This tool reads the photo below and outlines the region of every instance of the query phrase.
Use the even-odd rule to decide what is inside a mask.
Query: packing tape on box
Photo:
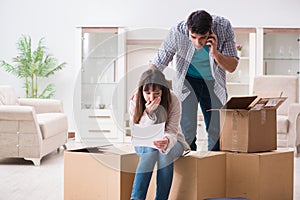
[[[232,112],[232,130],[238,130],[238,119],[239,117],[243,117],[243,114],[237,110],[236,110]]]
[[[267,119],[266,120],[267,116],[267,113],[265,109],[261,110],[261,123],[262,125],[265,124]]]
[[[237,128],[238,124],[238,114],[235,110],[232,114],[232,130],[237,130],[238,126]]]

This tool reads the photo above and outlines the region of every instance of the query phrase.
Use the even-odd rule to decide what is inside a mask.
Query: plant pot
[[[239,57],[243,56],[242,55],[242,51],[237,51],[238,58]]]

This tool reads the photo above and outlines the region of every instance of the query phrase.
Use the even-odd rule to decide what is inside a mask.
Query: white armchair
[[[11,86],[0,86],[0,157],[18,157],[30,160],[36,165],[40,165],[40,161],[42,157],[51,152],[64,146],[67,141],[67,134],[68,128],[66,115],[64,115],[61,101],[50,99],[39,99],[21,98],[17,99],[14,90]]]
[[[298,94],[299,87],[298,78],[297,76],[277,75],[266,75],[264,76],[258,76],[254,78],[253,90],[253,94],[263,97],[274,97],[278,94],[282,92],[282,97],[287,97],[286,101],[278,108],[277,113],[277,147],[289,147],[294,149],[297,154],[297,148],[300,144],[300,115],[299,93]]]

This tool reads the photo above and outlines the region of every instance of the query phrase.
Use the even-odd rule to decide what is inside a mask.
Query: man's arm
[[[215,60],[218,64],[221,67],[225,70],[229,72],[234,72],[237,67],[238,63],[238,61],[235,57],[229,56],[225,56],[218,51],[216,51],[213,55]]]
[[[155,56],[154,60],[151,61],[150,65],[151,69],[153,67],[162,71],[164,70],[173,59],[174,56],[177,50],[177,43],[178,43],[176,35],[177,35],[177,32],[176,27],[172,27],[168,34],[161,45],[158,49],[156,56]]]

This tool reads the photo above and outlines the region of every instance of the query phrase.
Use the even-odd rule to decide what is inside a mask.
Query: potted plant
[[[46,48],[43,44],[45,38],[41,38],[38,43],[36,50],[32,51],[31,37],[29,36],[22,35],[18,41],[17,46],[19,51],[19,55],[13,58],[14,65],[10,64],[4,60],[0,61],[0,65],[6,71],[13,74],[19,78],[24,79],[24,86],[27,98],[51,98],[54,94],[54,88],[53,84],[49,84],[43,89],[39,89],[39,81],[44,78],[47,78],[52,75],[57,71],[62,69],[66,64],[65,62],[58,64],[56,59],[51,55],[46,52]]]
[[[237,54],[238,52],[238,57],[241,57],[242,50],[243,46],[240,44],[236,44]]]

